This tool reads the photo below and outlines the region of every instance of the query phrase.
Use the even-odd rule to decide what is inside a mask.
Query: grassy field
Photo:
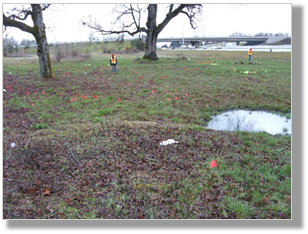
[[[146,61],[142,59],[143,53],[118,55],[118,74],[111,74],[108,54],[94,53],[87,59],[80,57],[62,59],[59,63],[54,59],[52,64],[54,79],[43,79],[39,77],[38,57],[3,58],[3,87],[6,91],[3,96],[3,219],[95,219],[254,219],[291,219],[291,137],[287,135],[270,135],[264,132],[259,133],[214,131],[204,128],[213,115],[230,109],[265,110],[289,117],[291,112],[291,53],[280,53],[254,52],[253,62],[249,64],[247,52],[230,52],[206,50],[187,51],[159,50],[159,61]],[[177,140],[178,144],[160,147],[159,142],[171,138]],[[215,159],[218,167],[210,168],[210,162]],[[13,141],[16,147],[11,147]]]

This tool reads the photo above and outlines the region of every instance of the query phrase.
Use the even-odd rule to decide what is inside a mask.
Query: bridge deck
[[[249,42],[265,42],[271,37],[184,37],[184,42],[185,41],[197,42],[198,41],[214,41],[225,42],[223,41],[234,42],[246,41]],[[183,39],[183,38],[177,37],[170,37],[168,38],[158,38],[157,42],[173,42],[177,41],[181,42]]]

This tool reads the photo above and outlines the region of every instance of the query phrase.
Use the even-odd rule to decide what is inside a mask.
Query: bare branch
[[[33,12],[32,9],[32,5],[36,5],[35,4],[31,4],[30,3],[31,7],[30,6],[26,8],[24,5],[22,9],[19,9],[16,7],[12,9],[8,12],[6,14],[8,15],[7,18],[15,20],[19,20],[23,21],[27,19],[29,15],[30,16],[31,16]],[[41,10],[43,11],[49,8],[51,4],[40,4]],[[14,13],[15,12],[17,13]]]
[[[99,24],[95,21],[94,23],[91,22],[87,23],[89,22],[82,21],[82,24],[88,27],[96,32],[100,32],[103,35],[119,34],[123,33],[127,33],[132,36],[140,32],[138,30],[132,31],[123,29],[121,30],[106,30]]]
[[[94,23],[90,17],[87,21],[83,20],[82,19],[82,24],[97,32],[99,32],[103,35],[118,34],[123,33],[127,33],[132,36],[133,36],[138,33],[142,32],[146,32],[146,28],[140,26],[142,9],[138,5],[135,7],[131,4],[127,5],[123,4],[119,5],[115,5],[117,6],[113,9],[113,13],[118,13],[118,15],[112,25],[111,29],[109,30],[104,29],[95,19]],[[125,16],[131,16],[133,20],[125,20]],[[115,29],[117,24],[119,29]]]
[[[169,11],[169,13],[171,13],[173,8],[174,4],[170,4]]]
[[[139,13],[139,16],[140,16],[140,11],[139,7],[138,7],[139,12],[138,12],[138,11],[134,10],[131,3],[130,5],[130,9],[133,20],[133,22],[138,30],[139,27],[140,29],[140,17],[139,18],[139,23],[137,23],[134,13],[134,11],[136,11],[138,14]]]
[[[194,29],[198,28],[197,27],[194,20],[198,19],[197,18],[197,15],[201,14],[202,10],[202,5],[200,4],[186,4],[186,7],[187,11],[181,11],[181,13],[185,14],[189,19],[191,27]]]
[[[27,32],[33,34],[33,27],[31,27],[26,24],[22,22],[17,21],[13,19],[11,19],[8,17],[6,17],[3,13],[3,25],[6,27],[15,27],[25,32]]]
[[[20,9],[19,9],[16,7],[12,9],[11,8],[10,12],[7,12],[8,16],[6,17],[13,20],[22,20],[22,21],[27,19],[28,16],[32,14],[32,10],[31,7]],[[14,13],[15,12],[17,13]]]

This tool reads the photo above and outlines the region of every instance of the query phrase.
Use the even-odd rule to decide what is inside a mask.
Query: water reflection
[[[262,111],[255,111],[238,110],[234,111],[230,111],[226,112],[214,117],[208,124],[207,128],[215,130],[236,131],[243,131],[256,132],[263,131],[267,132],[272,135],[279,134],[291,134],[291,120],[281,116],[266,112]]]

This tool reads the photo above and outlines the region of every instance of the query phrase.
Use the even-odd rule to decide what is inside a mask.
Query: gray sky
[[[191,29],[187,17],[180,15],[173,19],[160,34],[159,37],[182,37],[184,33],[184,37],[195,36],[228,36],[234,32],[238,32],[248,35],[254,35],[260,32],[277,33],[287,33],[291,34],[291,11],[292,5],[289,3],[283,3],[267,4],[233,4],[203,4],[203,14],[201,19],[198,23],[198,27],[195,31]],[[109,13],[115,4],[80,4],[76,3],[70,4],[58,4],[54,3],[53,7],[43,13],[44,21],[47,28],[47,37],[49,42],[66,42],[87,41],[90,33],[90,29],[80,25],[80,19],[91,14],[95,18],[103,25],[109,26],[116,16]],[[19,42],[23,39],[33,39],[32,35],[26,33],[14,28],[9,28],[8,32]],[[158,20],[158,24],[166,16],[162,6],[159,11]],[[17,5],[15,4],[2,4],[3,12]],[[98,34],[93,34],[101,39],[103,37]],[[30,18],[27,24],[33,25]],[[147,17],[145,13],[143,20]]]

